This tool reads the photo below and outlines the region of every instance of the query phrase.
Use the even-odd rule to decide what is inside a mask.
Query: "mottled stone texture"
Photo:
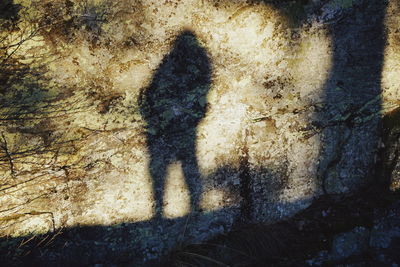
[[[378,150],[381,146],[381,117],[392,113],[399,105],[400,64],[399,1],[357,0],[289,1],[189,0],[154,1],[150,0],[42,1],[19,0],[0,5],[4,15],[0,16],[0,206],[0,235],[14,237],[6,247],[32,235],[64,232],[63,238],[50,238],[54,248],[39,247],[30,254],[39,263],[93,264],[107,262],[116,255],[121,255],[121,261],[141,263],[155,258],[186,243],[203,241],[218,233],[222,233],[249,223],[275,222],[291,216],[309,206],[313,199],[324,194],[351,193],[367,185],[374,185]],[[398,168],[398,155],[394,151],[390,156],[393,167]],[[86,257],[74,259],[79,247],[87,251]],[[21,256],[23,251],[16,250],[9,258]]]
[[[376,159],[377,145],[380,138],[378,128],[380,118],[381,100],[381,77],[384,55],[385,41],[386,37],[384,27],[385,10],[386,6],[383,1],[366,3],[360,2],[354,10],[343,17],[340,22],[330,27],[333,38],[333,64],[330,76],[325,87],[325,102],[327,106],[327,112],[322,115],[324,121],[329,121],[324,136],[325,151],[329,155],[321,157],[325,192],[338,193],[352,191],[368,180],[373,174]]]
[[[400,113],[399,109],[397,109],[386,115],[383,119],[383,126],[384,128],[383,133],[382,156],[381,154],[382,162],[381,171],[382,181],[384,184],[384,186],[390,187],[391,190],[395,191],[400,189],[400,162],[399,158],[400,152]]]

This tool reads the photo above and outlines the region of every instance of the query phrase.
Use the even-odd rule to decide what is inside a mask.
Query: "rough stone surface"
[[[383,215],[381,219],[377,219],[376,223],[372,229],[371,233],[370,246],[379,249],[386,249],[388,248],[400,238],[400,218],[399,216],[400,212],[399,207],[400,209],[400,203],[396,203],[388,210]]]
[[[383,122],[384,129],[383,133],[382,154],[383,163],[381,172],[383,177],[387,177],[389,178],[387,182],[390,183],[389,187],[394,191],[400,189],[400,162],[399,158],[400,152],[400,110],[398,109],[392,112],[384,117]]]
[[[345,198],[321,198],[317,200],[308,208],[288,220],[269,225],[262,225],[252,226],[222,235],[200,244],[185,247],[174,253],[169,262],[174,266],[178,266],[182,263],[189,265],[202,266],[208,266],[211,260],[230,266],[384,266],[397,266],[400,262],[398,251],[400,245],[399,240],[399,204],[398,195],[386,188],[385,190],[375,189]],[[204,257],[200,258],[193,255],[201,255]]]
[[[369,230],[363,227],[357,227],[350,232],[343,233],[335,237],[332,244],[332,248],[331,255],[332,259],[337,260],[348,258],[350,256],[360,254],[365,251],[368,245],[369,235]]]
[[[88,250],[83,260],[87,265],[107,262],[114,254],[137,263],[153,259],[185,243],[198,242],[248,223],[275,222],[291,216],[309,206],[313,199],[326,193],[349,193],[372,183],[381,136],[379,128],[382,115],[391,114],[399,105],[400,38],[398,1],[327,0],[321,1],[246,1],[188,0],[154,1],[150,0],[42,1],[17,0],[0,5],[5,11],[0,18],[0,53],[2,65],[0,70],[0,236],[13,238],[15,243],[32,235],[63,232],[73,240],[64,244],[47,236],[58,250],[44,248],[32,252],[30,256],[41,264],[49,258],[49,266],[61,260],[76,265],[72,257],[79,246]],[[397,152],[393,152],[394,170],[398,170]]]

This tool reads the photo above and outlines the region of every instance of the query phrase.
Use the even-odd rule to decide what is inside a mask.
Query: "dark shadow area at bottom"
[[[202,241],[201,237],[210,237],[211,233],[218,234],[226,231],[227,223],[222,223],[217,221],[224,221],[226,217],[235,212],[234,209],[224,209],[214,212],[193,214],[175,219],[158,218],[154,220],[132,223],[124,223],[108,226],[80,226],[58,230],[53,233],[12,238],[4,238],[0,240],[0,266],[98,266],[95,264],[123,266],[141,266],[144,259],[148,259],[147,266],[158,265],[158,258],[162,255],[183,244]],[[203,228],[192,229],[194,224],[203,224]],[[194,236],[194,230],[198,231],[197,236]]]
[[[201,244],[193,244],[170,254],[166,265],[171,266],[294,266],[397,266],[400,261],[398,251],[400,247],[400,232],[397,228],[400,224],[400,192],[390,192],[373,189],[360,192],[354,195],[345,197],[337,195],[325,195],[314,201],[310,207],[287,220],[268,225],[248,225],[239,230],[215,237]]]
[[[189,244],[200,243],[217,235],[241,228],[248,223],[241,218],[243,213],[252,214],[269,203],[272,210],[282,208],[293,208],[298,203],[278,203],[278,197],[285,185],[279,178],[273,179],[272,172],[268,168],[247,169],[248,172],[227,166],[223,166],[202,179],[204,189],[211,189],[224,190],[230,201],[227,207],[212,211],[198,211],[176,219],[168,219],[157,216],[148,221],[132,223],[128,222],[107,226],[80,226],[59,229],[54,232],[44,234],[0,239],[0,266],[98,266],[95,264],[101,264],[105,266],[152,266],[165,265],[162,258],[173,251],[178,251]],[[233,176],[243,179],[254,177],[264,180],[262,196],[252,195],[248,190],[252,185],[252,181],[241,181],[238,185],[233,181],[226,182]],[[255,203],[255,199],[260,202]]]
[[[393,239],[388,247],[380,248],[380,236],[384,237],[385,232],[379,227],[386,224],[388,213],[393,212],[400,216],[399,192],[390,192],[380,189],[373,188],[363,190],[351,196],[345,197],[338,195],[325,195],[314,201],[312,205],[289,219],[268,225],[263,224],[232,226],[227,218],[239,215],[239,209],[235,207],[190,215],[175,219],[159,219],[134,223],[125,223],[109,226],[84,226],[59,230],[54,233],[0,240],[0,266],[308,266],[307,261],[323,262],[323,266],[334,266],[338,264],[363,263],[380,264],[379,255],[385,255],[387,261],[400,262],[400,258],[397,252],[400,244],[400,238]],[[354,256],[343,258],[335,254],[335,240],[337,236],[357,228],[367,229],[369,235],[377,247],[365,247]],[[347,242],[357,242],[357,238]],[[145,264],[143,258],[149,259]],[[327,253],[320,256],[321,251]]]

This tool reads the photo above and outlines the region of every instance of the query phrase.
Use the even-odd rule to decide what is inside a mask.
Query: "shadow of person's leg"
[[[152,142],[149,142],[149,149],[150,155],[149,170],[153,185],[155,215],[155,219],[162,217],[163,199],[164,189],[164,185],[166,177],[166,173],[169,161],[166,155],[168,153],[165,147],[158,142],[153,140]]]
[[[200,205],[202,190],[203,190],[202,185],[201,177],[198,165],[196,154],[196,148],[195,144],[196,140],[194,135],[188,140],[187,149],[181,156],[180,159],[182,163],[182,168],[186,182],[188,186],[190,194],[190,202],[191,212],[200,211]]]
[[[200,174],[198,168],[197,162],[192,160],[188,161],[189,160],[185,160],[183,161],[182,162],[182,166],[185,178],[189,189],[190,195],[190,202],[191,212],[199,211],[200,209],[200,203],[202,190],[202,186]]]

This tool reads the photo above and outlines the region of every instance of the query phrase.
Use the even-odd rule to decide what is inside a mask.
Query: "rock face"
[[[388,190],[374,189],[344,198],[328,196],[318,199],[308,208],[285,221],[269,225],[255,225],[218,236],[206,242],[185,247],[172,254],[168,263],[175,267],[181,264],[200,266],[209,266],[210,262],[221,263],[230,266],[367,266],[397,266],[400,261],[398,253],[399,243],[399,207],[398,194],[392,193]]]
[[[342,16],[341,22],[335,24],[331,27],[333,42],[333,64],[330,76],[325,87],[325,102],[328,110],[322,114],[323,121],[319,123],[326,127],[324,134],[325,153],[322,157],[321,167],[324,184],[324,188],[327,193],[339,193],[353,191],[367,180],[372,174],[375,163],[379,139],[378,126],[380,120],[381,98],[381,76],[384,58],[383,52],[385,46],[384,23],[385,5],[379,2],[366,4],[360,2],[358,8],[363,12],[352,12]],[[368,10],[377,10],[373,19],[369,14]],[[371,17],[375,23],[370,22]]]
[[[315,198],[325,194],[352,193],[367,185],[374,185],[378,152],[382,143],[381,116],[394,113],[399,104],[400,64],[399,1],[358,0],[340,1],[198,1],[107,1],[27,1],[19,0],[0,5],[6,15],[0,17],[0,54],[2,62],[0,74],[0,193],[0,235],[10,238],[4,247],[9,248],[35,235],[50,243],[32,251],[28,258],[40,264],[102,264],[120,257],[121,262],[145,263],[185,243],[198,242],[250,223],[271,223],[287,218],[308,207]],[[390,160],[385,168],[390,170],[395,188],[399,169],[398,150],[388,150]],[[87,256],[78,259],[73,257],[80,248],[87,250]],[[23,259],[23,249],[5,257]]]
[[[333,260],[338,260],[347,258],[351,256],[360,254],[366,250],[368,243],[369,232],[366,228],[362,227],[356,227],[350,232],[340,234],[334,238],[332,246],[331,256]]]
[[[400,111],[397,109],[392,112],[383,118],[383,124],[384,128],[383,135],[384,140],[383,145],[384,146],[382,156],[383,161],[382,168],[382,176],[388,178],[383,181],[388,186],[394,191],[400,189],[400,162],[399,158],[400,148],[400,123]]]

